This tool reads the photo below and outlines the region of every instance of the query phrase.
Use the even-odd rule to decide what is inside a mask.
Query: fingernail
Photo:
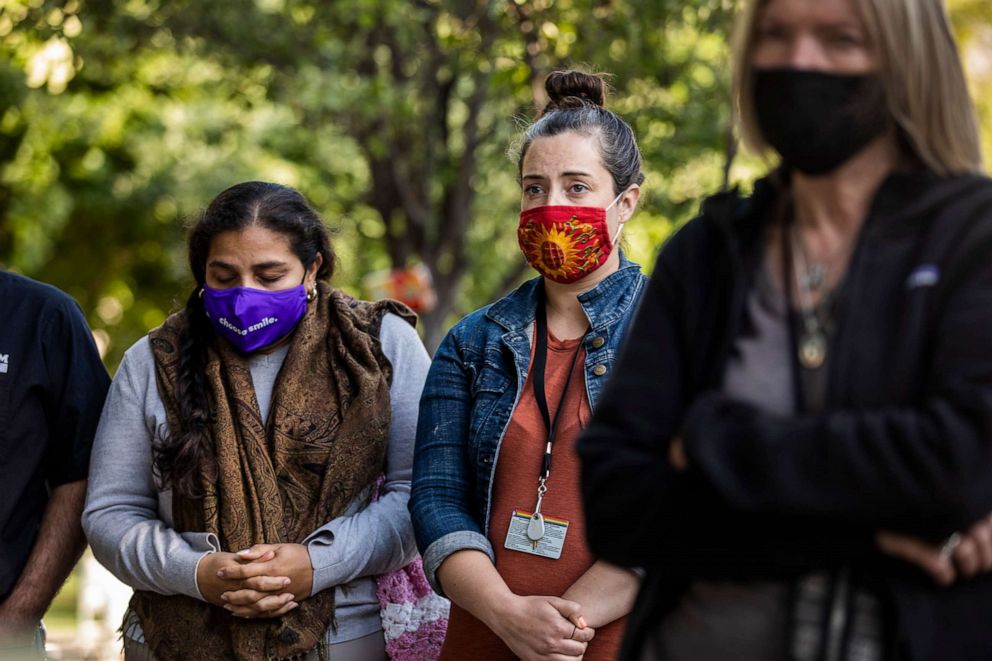
[[[292,602],[290,606],[290,610],[297,608],[299,604],[295,602]]]
[[[282,584],[284,586],[290,585],[291,581],[289,578],[284,578]]]
[[[220,598],[224,601],[229,601],[229,599],[227,593],[223,593]]]
[[[587,624],[584,618],[580,616],[579,619],[579,627],[585,629],[583,628],[587,628]]]
[[[225,604],[224,606],[223,604],[223,608],[229,611],[231,611],[233,610],[233,606],[229,604]]]
[[[223,578],[225,577],[225,570],[222,569],[217,571],[217,576]]]
[[[247,554],[251,552],[250,549],[245,549],[237,552],[238,555],[242,555]]]

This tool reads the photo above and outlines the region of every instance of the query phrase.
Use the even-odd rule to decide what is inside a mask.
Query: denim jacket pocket
[[[511,381],[505,374],[485,364],[472,383],[473,401],[470,428],[471,438],[479,439],[478,434],[505,394],[511,386]]]

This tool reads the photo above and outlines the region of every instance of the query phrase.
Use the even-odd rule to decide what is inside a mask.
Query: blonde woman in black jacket
[[[737,52],[736,90],[743,137],[755,148],[777,152],[783,163],[745,199],[731,193],[715,196],[663,249],[615,374],[579,446],[592,550],[613,563],[647,567],[648,575],[630,624],[625,656],[638,659],[992,659],[992,630],[986,616],[992,603],[992,547],[988,514],[992,509],[992,182],[981,176],[976,123],[955,47],[940,0],[759,0],[743,14]]]

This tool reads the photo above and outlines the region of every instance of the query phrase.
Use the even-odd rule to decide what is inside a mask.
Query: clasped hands
[[[301,601],[310,597],[313,583],[313,571],[307,546],[300,544],[258,544],[236,553],[216,552],[204,556],[199,563],[196,574],[198,588],[207,602],[224,608],[236,616],[246,618],[268,618],[281,616],[298,607]]]
[[[588,626],[580,612],[582,607],[576,602],[552,596],[514,596],[501,602],[487,622],[491,628],[517,656],[525,661],[557,661],[583,657],[588,643],[595,635],[594,629]]]

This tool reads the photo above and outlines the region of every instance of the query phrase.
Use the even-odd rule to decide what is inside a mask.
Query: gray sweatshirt
[[[195,581],[198,561],[210,552],[241,550],[220,548],[218,537],[208,533],[178,532],[172,528],[171,490],[163,489],[151,473],[151,445],[155,430],[168,423],[158,390],[151,347],[146,336],[126,352],[107,397],[93,447],[83,525],[96,558],[121,580],[133,588],[168,595],[181,594],[203,600]],[[419,400],[430,360],[415,330],[398,316],[386,314],[379,334],[383,352],[392,365],[391,416],[385,482],[379,499],[363,509],[364,493],[343,513],[305,538],[313,568],[313,593],[335,588],[338,626],[327,634],[326,643],[339,643],[373,633],[381,627],[373,576],[402,567],[416,556],[416,546],[407,509]],[[262,419],[267,418],[275,381],[289,347],[250,357],[250,368]],[[140,627],[130,613],[123,628],[128,637],[142,641]]]

